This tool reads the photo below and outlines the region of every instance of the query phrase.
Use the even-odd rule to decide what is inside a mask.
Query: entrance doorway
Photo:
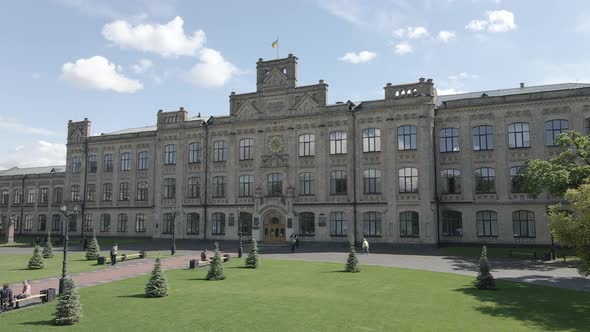
[[[264,233],[263,238],[265,243],[286,243],[285,226],[284,220],[281,216],[273,215],[275,214],[267,216],[263,225],[264,229]]]

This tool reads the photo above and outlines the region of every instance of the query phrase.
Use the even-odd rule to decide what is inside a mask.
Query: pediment
[[[287,85],[288,81],[288,77],[282,72],[279,69],[275,67],[268,73],[263,82],[263,86],[266,87],[277,87]]]
[[[238,119],[242,120],[257,119],[259,116],[259,112],[257,108],[251,103],[247,101],[238,109],[237,115]]]
[[[301,97],[301,99],[295,104],[294,108],[296,113],[299,114],[306,114],[315,113],[320,105],[310,96],[306,94]]]

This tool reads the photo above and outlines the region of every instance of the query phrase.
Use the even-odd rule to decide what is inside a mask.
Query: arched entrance
[[[266,243],[286,243],[286,228],[285,219],[283,215],[277,211],[270,211],[264,216],[263,227],[264,228],[263,235],[263,241]]]

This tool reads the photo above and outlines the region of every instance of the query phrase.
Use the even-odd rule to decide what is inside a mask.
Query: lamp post
[[[68,230],[69,222],[68,217],[74,216],[79,213],[79,206],[75,201],[68,211],[68,206],[64,204],[60,207],[60,211],[62,216],[62,229],[64,233],[64,244],[63,253],[62,272],[62,276],[59,283],[59,294],[61,295],[64,290],[65,281],[67,273],[67,257],[69,236],[68,235]]]
[[[238,222],[238,231],[239,243],[238,254],[238,258],[241,258],[242,256],[243,251],[242,240],[242,232],[241,217],[239,209],[238,210],[238,216],[237,214]]]
[[[172,212],[172,238],[171,255],[175,255],[176,249],[175,236],[176,222],[175,224],[176,217],[182,212],[178,209],[174,208]]]

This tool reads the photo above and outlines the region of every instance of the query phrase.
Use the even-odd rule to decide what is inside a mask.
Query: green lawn
[[[487,251],[488,257],[503,258],[510,258],[509,251],[511,250],[519,252],[537,252],[537,259],[542,259],[545,253],[551,250],[548,248],[524,248],[498,247],[488,246]],[[446,255],[455,256],[466,256],[479,257],[481,253],[481,247],[477,246],[450,246],[440,248]],[[575,256],[575,250],[571,248],[567,248],[563,249],[557,249],[557,257],[560,258],[564,256]],[[527,259],[530,257],[524,256],[514,256],[514,258],[520,258]]]
[[[143,290],[148,277],[144,276],[79,290],[85,311],[82,323],[65,329],[70,331],[352,331],[586,331],[590,325],[590,297],[588,293],[519,283],[499,282],[500,291],[477,291],[471,285],[472,278],[458,275],[364,265],[360,274],[341,273],[343,264],[275,260],[265,259],[258,271],[240,268],[244,260],[235,259],[226,265],[226,280],[213,282],[204,280],[207,269],[167,271],[171,291],[169,297],[157,299],[144,299]],[[0,319],[4,331],[17,331],[61,330],[65,328],[52,326],[51,316],[55,303],[5,314]]]

